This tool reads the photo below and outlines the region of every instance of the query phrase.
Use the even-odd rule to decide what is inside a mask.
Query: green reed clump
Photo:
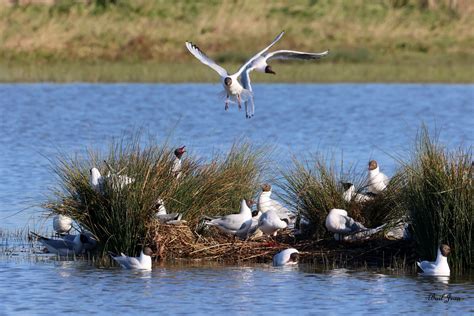
[[[197,223],[203,214],[214,215],[238,210],[238,201],[242,198],[250,198],[256,192],[262,167],[263,152],[245,143],[235,144],[226,156],[216,155],[208,165],[189,154],[183,161],[182,176],[177,180],[171,172],[174,159],[173,149],[166,144],[158,145],[151,139],[147,145],[142,145],[141,137],[136,135],[128,138],[124,137],[111,143],[107,154],[103,156],[94,150],[89,150],[87,157],[61,155],[53,163],[53,168],[59,179],[59,187],[53,192],[53,196],[43,207],[51,212],[70,216],[84,228],[92,232],[97,237],[102,253],[108,250],[136,254],[145,244],[153,242],[145,238],[154,236],[150,232],[159,227],[153,219],[157,211],[156,201],[160,198],[164,200],[168,212],[183,212],[183,218],[192,224]],[[105,179],[103,189],[97,192],[90,186],[89,174],[92,167],[97,167]],[[120,176],[127,176],[133,179],[132,184],[120,185]]]
[[[325,220],[327,215],[332,208],[344,209],[348,212],[349,216],[362,223],[367,227],[375,227],[385,223],[393,222],[406,214],[404,204],[400,201],[402,176],[398,174],[392,178],[386,190],[368,202],[358,202],[353,199],[349,202],[345,201],[343,197],[344,188],[341,183],[346,182],[353,183],[357,192],[362,192],[366,185],[366,174],[355,170],[353,166],[344,171],[343,164],[338,165],[334,159],[327,160],[323,155],[315,155],[313,161],[304,163],[294,160],[293,168],[283,174],[284,181],[280,184],[284,192],[286,202],[296,209],[301,217],[310,222],[310,233],[317,239],[330,236],[325,227]]]
[[[474,228],[474,209],[472,149],[460,149],[449,151],[441,145],[436,138],[431,136],[425,127],[417,139],[411,162],[405,166],[407,181],[405,189],[405,201],[410,211],[413,224],[414,236],[417,246],[417,251],[421,258],[435,259],[438,245],[442,243],[450,245],[452,250],[449,260],[451,267],[458,271],[474,266],[474,242],[473,238]]]

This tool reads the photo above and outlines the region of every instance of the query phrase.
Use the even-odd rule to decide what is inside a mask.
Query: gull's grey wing
[[[434,263],[432,262],[427,261],[423,261],[417,265],[424,271],[429,270],[433,270],[435,267]]]
[[[232,214],[230,215],[224,216],[218,219],[213,220],[210,222],[211,224],[221,226],[229,230],[233,230],[236,231],[240,229],[242,225],[242,220],[239,214]]]
[[[241,82],[244,88],[252,92],[251,82],[249,74],[253,69],[254,68],[248,67],[246,68],[241,77]],[[254,103],[253,96],[251,96],[245,103],[246,116],[247,118],[251,118],[254,114],[255,109],[254,108]]]
[[[310,53],[297,51],[287,50],[280,50],[272,52],[271,52],[265,55],[265,57],[268,61],[276,59],[291,59],[312,60],[319,59],[329,54],[329,51],[325,51],[320,53]]]
[[[250,59],[243,65],[242,65],[236,73],[237,77],[241,75],[244,70],[256,59],[263,54],[280,40],[284,33],[284,31],[282,31],[273,41],[272,43],[262,50],[255,55]]]
[[[50,239],[45,237],[41,237],[40,239],[39,237],[39,242],[40,242],[49,249],[49,248],[53,248],[57,250],[62,249],[66,249],[73,250],[75,245],[73,241],[69,240],[61,239]]]
[[[225,77],[228,75],[226,70],[222,67],[217,64],[211,59],[203,52],[199,49],[199,47],[190,42],[186,42],[186,46],[189,51],[199,60],[204,64],[208,66],[217,72],[221,77]]]

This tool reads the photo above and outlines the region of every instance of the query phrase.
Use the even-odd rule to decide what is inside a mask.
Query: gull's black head
[[[153,252],[152,252],[151,248],[147,247],[146,247],[143,249],[143,253],[146,255],[151,256]]]
[[[378,166],[377,161],[373,160],[372,160],[370,161],[369,162],[369,168],[367,169],[371,170],[375,170]]]
[[[184,153],[186,152],[185,147],[186,146],[181,146],[183,147],[180,147],[176,149],[175,149],[174,153],[177,158],[181,158]]]
[[[451,250],[451,249],[448,245],[444,244],[443,243],[440,247],[441,254],[445,257],[446,257],[450,254]]]
[[[265,73],[276,74],[273,70],[270,65],[267,65],[265,68]]]
[[[232,83],[232,79],[230,77],[226,77],[224,80],[224,84],[227,86],[230,86]]]
[[[293,262],[297,263],[299,259],[299,253],[295,253],[297,252],[293,253],[290,256],[289,262]]]
[[[346,191],[346,190],[350,189],[350,187],[354,184],[347,182],[342,182],[343,189]]]

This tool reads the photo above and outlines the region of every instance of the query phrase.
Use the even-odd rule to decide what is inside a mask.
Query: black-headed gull
[[[196,45],[191,42],[186,42],[187,49],[198,59],[204,64],[216,71],[220,77],[226,93],[225,110],[228,109],[229,98],[236,100],[240,110],[241,106],[241,101],[247,101],[251,102],[253,107],[253,99],[252,92],[245,88],[239,83],[238,78],[242,75],[249,65],[253,63],[256,59],[260,57],[272,47],[283,36],[284,32],[281,32],[273,41],[272,43],[255,55],[242,65],[236,73],[229,75],[225,69],[216,63],[202,52]],[[250,111],[246,111],[246,116],[249,117]]]
[[[30,233],[37,238],[39,242],[43,244],[47,249],[51,253],[58,254],[59,256],[63,256],[78,255],[82,253],[84,249],[84,244],[88,243],[89,241],[88,237],[82,233],[77,235],[68,235],[68,237],[59,238],[48,238],[32,232]],[[70,238],[69,236],[74,236]]]
[[[436,261],[432,262],[427,261],[417,262],[418,267],[423,271],[423,275],[434,276],[450,276],[450,270],[447,258],[451,251],[450,246],[443,244],[438,248]]]
[[[232,214],[223,216],[206,222],[205,225],[215,226],[225,233],[244,239],[248,237],[248,233],[252,225],[252,210],[251,212],[252,200],[246,201],[244,198],[241,202],[240,211],[238,214]]]
[[[184,153],[186,152],[185,147],[186,146],[181,146],[183,147],[176,148],[174,152],[175,158],[174,162],[173,163],[171,171],[174,176],[178,179],[180,178],[182,173],[181,171],[182,167],[182,163],[181,159]]]
[[[276,212],[272,209],[271,209],[261,215],[259,219],[258,227],[264,234],[269,235],[276,236],[278,231],[278,230],[287,228],[288,226],[288,218],[280,219],[280,218]]]
[[[72,228],[72,222],[73,222],[71,218],[65,215],[61,214],[58,214],[53,217],[53,229],[60,235],[68,234],[69,232]]]
[[[273,260],[273,266],[277,266],[294,265],[298,263],[299,257],[299,251],[293,248],[289,248],[281,251],[275,255],[274,256],[272,262]]]
[[[152,258],[151,260],[152,251],[149,247],[145,247],[141,252],[139,257],[131,257],[127,256],[122,253],[118,256],[110,253],[111,257],[125,269],[142,270],[152,270]]]
[[[365,227],[362,223],[360,223],[349,217],[347,211],[342,209],[331,209],[325,220],[325,225],[328,230],[333,233],[336,240],[343,240],[347,241],[360,240],[366,239],[375,234],[381,231],[386,225],[386,223],[378,227],[370,229]]]
[[[103,191],[104,179],[101,174],[97,168],[94,167],[90,169],[90,184],[94,191],[95,190],[97,192],[101,192]]]
[[[168,214],[164,204],[164,202],[161,198],[156,200],[156,206],[158,206],[158,211],[155,215],[156,219],[157,219],[162,223],[173,223],[176,221],[180,221],[182,217],[182,213],[172,213]]]
[[[260,72],[274,74],[276,74],[268,63],[269,61],[278,59],[285,60],[295,59],[300,60],[316,60],[328,55],[329,51],[327,50],[323,52],[319,53],[312,53],[288,50],[277,50],[279,51],[267,52],[260,55],[251,62],[242,74],[241,79],[242,84],[243,88],[253,93],[252,86],[251,88],[250,72],[254,70]],[[248,119],[254,115],[254,106],[253,99],[249,101],[245,101],[245,105],[247,117]]]
[[[355,186],[351,183],[342,183],[344,191],[343,196],[344,200],[349,203],[353,200],[359,203],[368,201],[372,199],[373,199],[373,197],[365,194],[359,193],[356,192]]]
[[[111,173],[109,172],[107,176],[103,177],[100,172],[97,168],[94,167],[90,169],[90,184],[93,189],[97,192],[103,193],[104,187],[104,181],[110,181],[112,187],[115,190],[123,189],[127,185],[132,183],[136,180],[125,175],[119,175],[115,173]]]
[[[328,230],[333,233],[344,234],[348,234],[355,233],[360,231],[368,229],[362,224],[349,217],[347,211],[340,209],[331,209],[325,220],[325,225]]]
[[[373,160],[371,160],[370,162],[369,160],[368,175],[367,182],[368,188],[368,192],[375,194],[379,194],[380,193],[385,189],[389,182],[389,179],[384,173],[380,172],[379,167],[377,161]]]
[[[291,212],[279,202],[271,198],[272,190],[271,185],[266,183],[261,186],[262,191],[258,199],[258,203],[257,205],[258,211],[262,214],[270,210],[274,210],[276,212],[280,219],[287,219],[289,223],[293,224],[295,219],[295,215]]]

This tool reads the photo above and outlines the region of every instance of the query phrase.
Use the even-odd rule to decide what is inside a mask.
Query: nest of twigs
[[[282,249],[295,248],[299,250],[301,257],[300,261],[327,266],[348,266],[405,267],[414,263],[416,258],[413,245],[406,241],[392,241],[377,237],[368,240],[353,242],[340,242],[329,239],[315,240],[299,240],[288,230],[283,231],[275,238],[266,237],[250,238],[246,240],[235,239],[220,232],[213,228],[204,235],[197,234],[187,224],[174,225],[155,223],[154,229],[150,229],[150,239],[156,255],[160,260],[200,260],[236,263],[250,262],[254,263],[271,262],[273,256]]]

